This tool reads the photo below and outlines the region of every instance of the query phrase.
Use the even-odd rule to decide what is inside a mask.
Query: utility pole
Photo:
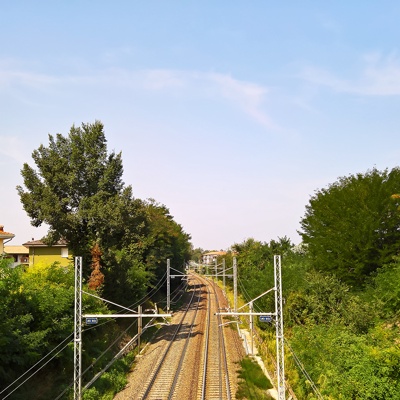
[[[170,269],[171,271],[170,263],[170,259],[167,259],[167,313],[169,313],[170,309],[170,279],[176,277],[187,277],[188,275],[189,274],[184,274],[181,272],[173,268],[172,269],[179,274],[172,274],[171,276]]]
[[[82,287],[82,257],[75,257],[75,293],[74,316],[74,396],[74,400],[81,400],[82,391],[81,387],[82,353],[82,318],[86,318],[86,323],[97,323],[98,318],[125,318],[123,317],[138,318],[148,317],[151,318],[165,318],[173,316],[169,313],[165,314],[153,313],[155,314],[145,314],[139,313],[121,305],[112,302],[87,292],[83,292]],[[131,312],[130,314],[82,314],[82,293],[96,298],[114,305]]]
[[[250,327],[251,345],[251,354],[254,355],[254,342],[253,344],[254,336],[254,329],[253,314],[254,310],[253,305],[253,301],[250,301],[249,305],[250,317]]]
[[[281,275],[281,255],[275,255],[274,258],[275,291],[275,298],[276,320],[276,338],[277,360],[278,393],[279,400],[285,400],[285,384],[284,361],[284,345],[283,322],[282,292]]]
[[[222,261],[223,269],[223,288],[224,292],[226,291],[225,278],[225,258],[223,258],[223,263]]]
[[[236,314],[237,310],[237,264],[236,257],[234,257],[233,260],[233,272],[234,290],[234,311]]]
[[[138,315],[139,313],[138,322],[138,353],[140,353],[140,345],[142,330],[142,307],[140,304],[138,307]]]
[[[251,342],[251,352],[253,355],[253,316],[259,316],[262,321],[271,322],[273,317],[275,317],[276,329],[277,368],[278,396],[278,400],[285,400],[285,386],[284,363],[284,346],[283,323],[282,295],[281,272],[281,257],[278,255],[274,255],[274,274],[275,286],[250,301],[244,305],[237,309],[237,285],[236,287],[237,277],[236,258],[234,258],[234,298],[234,312],[218,312],[214,315],[231,316],[250,316]],[[275,312],[253,312],[253,303],[260,298],[272,291],[275,291]],[[246,306],[249,306],[250,312],[238,312]]]
[[[167,259],[167,313],[169,313],[170,309],[170,259]]]
[[[82,348],[82,257],[75,257],[75,292],[74,315],[74,400],[81,400],[81,370]]]

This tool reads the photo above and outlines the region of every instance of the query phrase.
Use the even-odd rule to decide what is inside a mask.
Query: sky
[[[21,170],[24,163],[36,168],[31,155],[41,144],[48,145],[48,135],[60,133],[67,136],[71,126],[100,120],[104,125],[109,151],[122,152],[125,185],[132,185],[134,196],[143,199],[152,198],[168,207],[175,219],[191,237],[193,246],[209,250],[222,250],[250,238],[265,242],[286,236],[296,244],[301,242],[300,223],[312,194],[343,176],[365,172],[373,168],[383,170],[398,167],[400,159],[400,3],[396,1],[289,1],[284,2],[223,0],[217,1],[74,1],[0,1],[0,166],[1,170],[0,225],[16,236],[9,244],[15,245],[45,236],[47,227],[33,228],[16,191],[16,185],[23,185]]]

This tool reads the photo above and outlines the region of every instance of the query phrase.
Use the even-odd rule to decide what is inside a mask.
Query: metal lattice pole
[[[233,260],[233,271],[234,289],[234,311],[236,314],[237,310],[237,266],[236,257],[234,257]]]
[[[170,309],[170,259],[167,259],[167,313],[169,313]]]
[[[81,400],[81,365],[82,343],[82,257],[75,257],[75,286],[74,329],[74,400]]]
[[[222,263],[223,265],[223,286],[224,292],[226,291],[226,287],[225,274],[225,258],[224,258]]]
[[[284,360],[284,344],[283,321],[282,293],[281,272],[281,255],[275,255],[274,258],[275,291],[275,298],[276,320],[276,336],[277,358],[277,373],[278,389],[278,400],[285,400],[285,383]]]

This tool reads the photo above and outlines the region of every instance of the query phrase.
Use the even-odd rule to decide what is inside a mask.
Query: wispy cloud
[[[243,111],[253,119],[268,129],[279,130],[278,126],[273,122],[271,118],[265,110],[265,106],[263,106],[268,90],[268,89],[260,85],[250,82],[238,80],[229,75],[217,74],[210,74],[206,77],[217,84],[220,87],[222,96],[235,104]]]
[[[0,88],[27,87],[42,90],[59,90],[63,85],[96,86],[109,86],[143,90],[149,92],[157,92],[161,91],[172,95],[179,94],[183,96],[212,96],[223,99],[257,123],[269,130],[280,130],[279,126],[272,119],[268,112],[266,101],[269,94],[268,88],[253,82],[237,79],[231,75],[227,74],[193,71],[171,70],[165,69],[131,70],[116,68],[112,68],[87,72],[68,75],[56,75],[37,73],[16,68],[10,68],[0,63]]]
[[[387,96],[400,95],[400,60],[395,53],[387,57],[383,57],[380,53],[373,53],[363,56],[363,62],[364,66],[356,79],[347,79],[339,77],[328,71],[319,68],[311,67],[306,68],[301,75],[301,77],[315,84],[328,87],[335,91],[372,96]]]
[[[217,97],[221,97],[243,112],[256,122],[261,125],[270,130],[279,130],[278,124],[274,123],[266,110],[265,100],[268,94],[268,89],[262,85],[237,79],[228,74],[200,72],[196,71],[153,70],[149,70],[144,75],[144,83],[145,87],[153,90],[185,89],[190,92],[199,94],[210,93]]]
[[[9,60],[0,60],[0,88],[3,88],[18,85],[38,88],[41,87],[54,84],[58,81],[58,78],[47,74],[34,72],[25,70],[18,66],[13,62]]]

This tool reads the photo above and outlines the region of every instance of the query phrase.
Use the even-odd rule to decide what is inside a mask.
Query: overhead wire
[[[1,391],[0,394],[5,392],[19,381],[26,375],[41,363],[48,357],[67,340],[74,334],[72,332],[69,336],[60,343],[52,350],[43,357],[31,367]],[[137,301],[130,306],[130,308],[140,303],[150,296],[151,297],[160,290],[166,279],[166,271],[164,274],[152,289],[147,294]],[[72,338],[64,347],[45,363],[39,368],[35,371],[26,379],[9,393],[3,399],[7,398],[43,368],[68,346],[73,340]],[[82,373],[82,375],[88,371],[96,362],[101,359],[104,355],[131,327],[137,323],[135,320],[124,332],[97,358],[95,362]],[[116,319],[111,319],[109,320],[97,325],[83,330],[85,332],[99,327]],[[121,310],[116,312],[119,313],[123,311]]]
[[[317,387],[303,365],[298,357],[289,343],[287,339],[285,339],[285,343],[291,352],[296,363],[303,374],[309,382],[311,387],[312,388],[314,392],[320,400],[323,400],[323,398]]]
[[[67,347],[72,340],[69,342],[59,351],[51,358],[39,368],[32,374],[19,385],[15,388],[3,398],[3,400],[10,396],[13,393],[20,387],[25,383],[33,376],[43,368],[59,354]],[[3,391],[0,393],[3,393],[4,389]]]
[[[150,291],[150,292],[134,303],[129,306],[130,309],[137,305],[141,304],[146,298],[153,297],[162,287],[166,280],[166,271],[164,274]],[[81,373],[81,377],[88,372],[115,344],[129,329],[137,323],[135,320],[131,325],[129,325],[111,345],[101,353],[99,357],[89,366]],[[97,328],[107,323],[115,320],[115,318],[111,318],[111,319],[95,326],[90,327],[84,330],[84,332]],[[65,388],[63,392],[54,400],[60,399],[68,390],[68,389],[72,387],[73,381],[69,386]],[[115,313],[120,313],[124,310],[120,310]]]
[[[43,357],[38,361],[31,367],[0,392],[0,394],[1,394],[15,384],[27,374],[44,360],[50,355],[67,340],[74,334],[72,333],[60,343]],[[29,379],[36,374],[36,370],[28,379]],[[71,340],[66,344],[68,345],[72,340]]]

